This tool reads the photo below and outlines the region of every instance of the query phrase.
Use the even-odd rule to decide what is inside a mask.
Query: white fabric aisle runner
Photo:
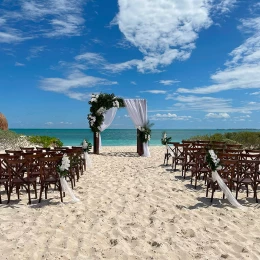
[[[217,171],[212,171],[212,177],[213,181],[217,181],[218,184],[220,188],[223,192],[230,203],[234,206],[243,210],[245,210],[245,209],[236,199],[233,195],[230,190],[219,175]]]
[[[73,202],[78,202],[80,201],[74,194],[72,190],[69,186],[67,182],[63,176],[62,178],[61,176],[60,181],[62,187],[62,191],[69,194]]]
[[[89,155],[88,152],[84,152],[85,165],[85,169],[90,168],[92,167],[92,163]]]

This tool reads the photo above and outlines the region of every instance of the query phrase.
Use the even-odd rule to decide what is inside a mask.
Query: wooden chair
[[[186,176],[186,172],[190,170],[194,167],[196,166],[196,159],[197,153],[201,152],[202,149],[201,148],[185,147],[184,148],[184,159],[182,163],[182,175],[184,178],[185,180]]]
[[[5,189],[7,196],[8,198],[8,177],[7,166],[5,161],[6,157],[10,157],[9,156],[8,154],[0,154],[0,188],[3,185]],[[0,203],[2,203],[1,192],[0,190]]]
[[[243,155],[243,156],[239,162],[239,170],[237,174],[233,179],[233,182],[236,186],[236,198],[238,197],[238,193],[242,186],[245,186],[247,191],[247,198],[249,195],[249,191],[248,187],[251,186],[254,194],[255,199],[256,197],[256,202],[258,202],[257,193],[257,189],[258,183],[257,185],[257,180],[259,177],[259,169],[260,161],[254,159],[254,155]]]
[[[41,202],[42,198],[42,192],[45,191],[45,199],[47,199],[47,195],[49,187],[51,187],[51,185],[53,185],[59,189],[61,202],[63,202],[63,198],[62,189],[60,181],[60,177],[58,172],[58,168],[61,163],[61,160],[62,156],[53,156],[49,157],[39,158],[40,174],[40,188],[39,203]]]
[[[226,144],[226,149],[242,149],[243,145],[241,144]]]
[[[195,166],[191,168],[191,186],[193,181],[193,177],[195,178],[195,182],[194,186],[195,190],[197,186],[197,180],[202,178],[201,177],[203,176],[203,178],[205,181],[206,182],[207,177],[210,175],[211,171],[211,170],[207,163],[206,158],[207,153],[204,151],[198,151],[196,155],[195,162],[196,162]]]
[[[31,165],[28,161],[27,159],[13,159],[10,157],[5,160],[7,166],[8,178],[8,204],[10,201],[11,193],[14,187],[16,188],[16,192],[19,200],[20,198],[20,187],[24,187],[28,194],[28,203],[31,204],[31,200],[30,187],[32,184],[35,191],[35,197],[37,197],[36,180],[37,179],[32,176],[31,175]],[[25,171],[26,169],[26,173],[25,175]]]
[[[169,158],[172,157],[172,160],[175,160],[173,159],[174,155],[174,146],[170,146],[170,144],[166,144],[165,147],[166,147],[166,151],[164,155],[164,163],[162,164],[167,165],[168,165]],[[177,142],[176,144],[178,144]]]
[[[176,166],[178,165],[182,165],[182,164],[184,160],[184,148],[189,146],[189,144],[179,144],[177,142],[174,146],[174,157],[171,158],[173,158],[172,163],[172,170],[176,171]]]
[[[238,169],[238,160],[228,160],[222,159],[221,161],[222,169],[220,170],[218,170],[218,175],[219,174],[223,181],[229,188],[232,192],[233,183],[232,185],[232,180],[234,177]],[[215,191],[219,189],[218,183],[212,179],[212,176],[209,176],[207,179],[206,192],[206,197],[208,196],[208,192],[211,187],[212,191],[211,198],[211,204],[213,201],[213,199]],[[223,193],[223,200],[225,196]]]
[[[36,149],[33,147],[20,147],[21,151],[26,152],[34,151]]]

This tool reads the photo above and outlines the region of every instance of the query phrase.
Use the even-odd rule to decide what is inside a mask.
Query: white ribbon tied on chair
[[[85,152],[84,153],[84,159],[85,165],[85,169],[90,168],[92,167],[92,163],[89,155],[87,151]]]
[[[215,180],[218,184],[218,185],[223,192],[230,203],[234,206],[243,210],[244,210],[244,208],[236,199],[233,195],[230,190],[219,175],[217,171],[212,171],[212,178],[215,183]]]
[[[64,177],[61,177],[60,180],[61,185],[62,189],[62,191],[70,195],[71,198],[73,202],[78,202],[80,201],[74,194],[72,190],[69,186],[67,182]]]

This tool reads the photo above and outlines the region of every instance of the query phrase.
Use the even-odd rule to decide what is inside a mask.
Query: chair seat
[[[234,181],[232,182],[237,182],[241,183],[248,184],[254,183],[254,181],[249,178],[241,178],[237,180],[236,178],[232,180]]]

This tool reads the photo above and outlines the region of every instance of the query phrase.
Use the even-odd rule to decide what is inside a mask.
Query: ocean
[[[36,135],[57,137],[62,141],[64,146],[72,145],[76,146],[81,144],[84,138],[93,144],[93,134],[90,129],[9,129],[19,134],[23,134],[29,136]],[[154,146],[162,145],[161,144],[162,133],[165,131],[167,133],[167,137],[172,137],[171,141],[178,142],[184,139],[199,135],[211,135],[215,133],[237,132],[242,131],[260,131],[257,129],[164,129],[152,129],[152,136],[149,145]],[[107,129],[101,134],[102,140],[102,146],[136,146],[136,129]]]

